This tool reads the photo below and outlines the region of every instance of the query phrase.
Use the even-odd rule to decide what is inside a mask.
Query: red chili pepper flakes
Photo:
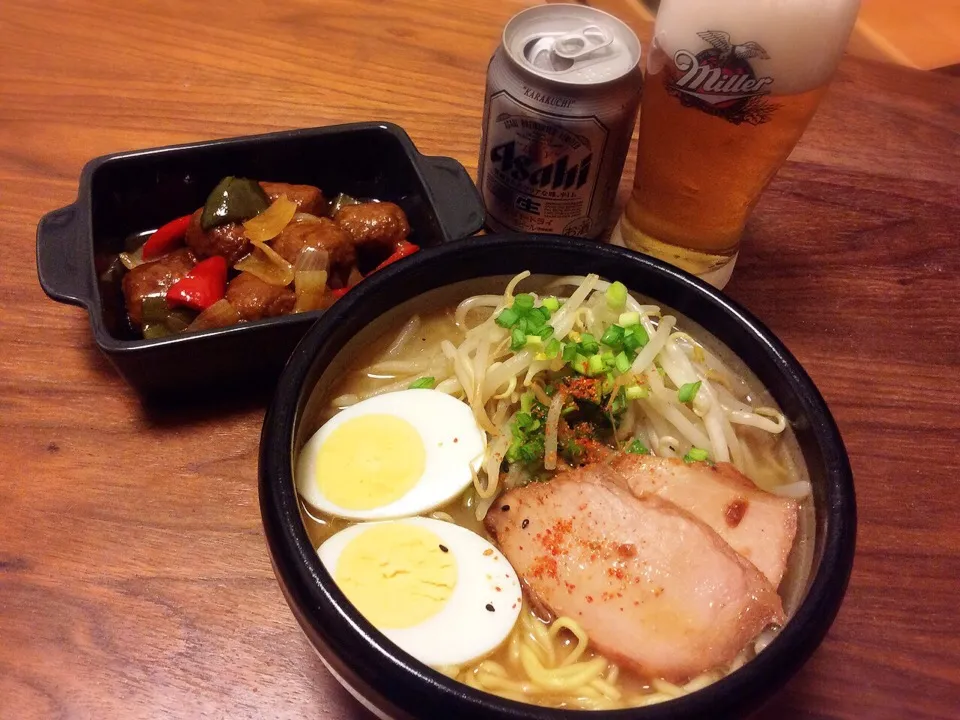
[[[535,537],[548,552],[555,556],[565,554],[566,550],[566,540],[572,529],[572,521],[568,519],[557,519],[553,526],[535,535]]]
[[[588,603],[593,603],[594,599],[593,596],[589,595],[587,595],[586,598],[585,598]]]
[[[142,248],[142,258],[146,261],[154,259],[169,252],[180,245],[191,222],[193,214],[188,214],[167,223],[159,228],[147,239]]]
[[[541,578],[545,575],[556,580],[557,577],[557,562],[554,558],[546,556],[538,556],[531,565],[530,574],[535,577]]]
[[[611,567],[607,569],[607,574],[611,577],[613,577],[620,580],[624,580],[625,574],[624,569],[620,567]]]

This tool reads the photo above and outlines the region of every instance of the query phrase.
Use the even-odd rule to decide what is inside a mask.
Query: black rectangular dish
[[[41,218],[37,233],[37,262],[40,285],[52,299],[87,308],[96,343],[130,385],[144,397],[174,399],[189,387],[228,388],[240,381],[273,382],[297,342],[322,311],[290,315],[216,329],[149,340],[139,338],[130,330],[118,284],[101,282],[104,260],[124,250],[125,239],[199,208],[218,181],[228,175],[319,186],[323,191],[394,202],[403,208],[411,225],[410,241],[426,248],[473,235],[483,226],[484,214],[478,192],[462,165],[450,158],[422,156],[402,128],[388,123],[372,122],[282,132],[109,155],[90,161],[82,171],[77,201]]]

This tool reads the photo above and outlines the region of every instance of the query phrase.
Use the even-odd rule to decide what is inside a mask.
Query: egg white
[[[296,482],[299,493],[310,505],[321,511],[340,517],[359,520],[385,519],[415,515],[433,510],[458,496],[472,481],[482,462],[486,439],[485,434],[479,427],[469,406],[453,397],[435,390],[415,389],[382,394],[367,399],[345,409],[332,418],[311,437],[299,454],[296,472]],[[336,429],[349,420],[368,414],[388,414],[404,420],[414,427],[423,442],[426,457],[424,471],[417,483],[404,495],[393,502],[374,508],[362,510],[344,508],[334,503],[322,493],[316,480],[316,460],[323,443]]]
[[[378,629],[390,640],[415,658],[432,667],[461,665],[488,655],[506,640],[518,619],[522,604],[521,586],[515,571],[498,549],[481,536],[453,523],[426,518],[415,517],[385,522],[413,524],[434,532],[454,556],[457,563],[457,582],[451,595],[440,611],[416,626],[401,628]],[[356,524],[335,534],[318,548],[318,555],[329,572],[334,575],[342,552],[351,541],[370,527],[383,523],[370,522]]]

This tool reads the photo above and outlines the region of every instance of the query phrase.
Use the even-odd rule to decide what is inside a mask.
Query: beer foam
[[[729,34],[729,43],[734,46],[755,42],[765,51],[769,59],[754,56],[747,59],[758,78],[769,77],[774,80],[769,86],[772,94],[790,95],[805,92],[822,86],[829,80],[843,53],[857,16],[860,0],[709,0],[705,3],[686,0],[663,0],[658,11],[654,43],[671,59],[677,51],[685,50],[696,54],[712,46],[697,33],[712,31]]]

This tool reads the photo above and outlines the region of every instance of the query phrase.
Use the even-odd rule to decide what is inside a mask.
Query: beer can
[[[488,68],[478,175],[478,182],[487,213],[487,224],[494,230],[561,234],[596,239],[607,228],[637,116],[642,86],[639,40],[628,26],[611,15],[587,6],[550,4],[526,9],[509,20]]]

